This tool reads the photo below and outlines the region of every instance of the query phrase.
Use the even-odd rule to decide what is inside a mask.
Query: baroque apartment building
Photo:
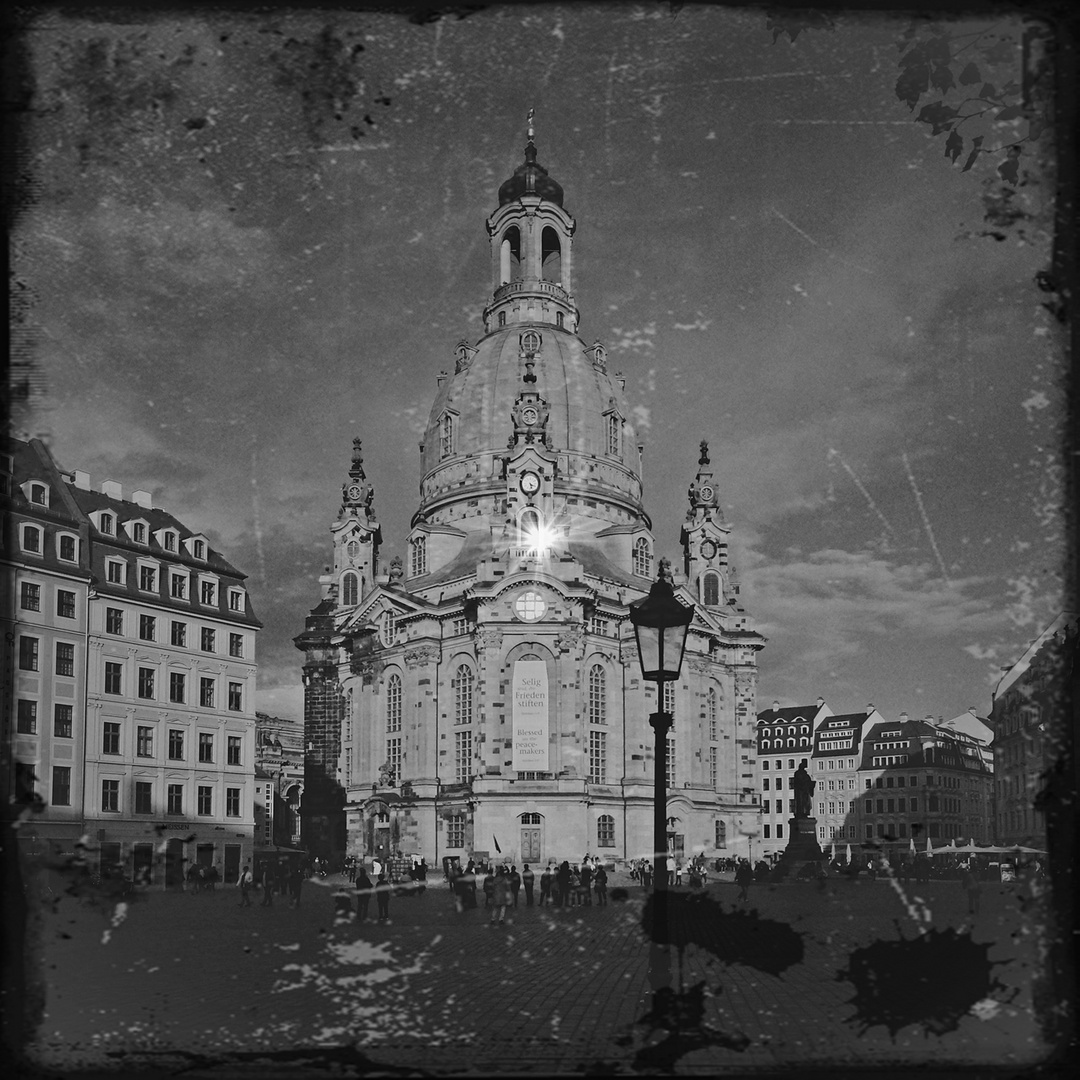
[[[27,831],[58,853],[72,852],[76,840],[86,836],[102,871],[157,884],[175,884],[189,862],[214,863],[228,881],[253,850],[255,639],[260,624],[252,612],[243,575],[210,546],[209,540],[154,504],[148,492],[135,490],[126,499],[120,484],[107,480],[95,491],[86,473],[61,471],[41,441],[13,442],[4,462],[8,519],[4,548],[9,605],[14,721],[4,747],[24,788],[30,782],[40,804]]]
[[[305,843],[318,855],[417,854],[430,863],[488,855],[531,864],[595,853],[610,859],[639,857],[652,851],[653,735],[647,716],[663,705],[676,717],[668,751],[668,844],[675,851],[717,853],[757,821],[753,763],[757,653],[765,644],[742,605],[707,447],[702,444],[680,529],[681,566],[674,578],[678,599],[695,608],[681,678],[657,700],[654,685],[642,683],[627,605],[646,595],[658,572],[652,523],[643,501],[642,454],[619,373],[610,372],[605,347],[579,337],[573,254],[577,224],[564,205],[563,189],[540,164],[530,130],[524,161],[501,187],[485,229],[491,253],[491,288],[479,341],[460,340],[436,381],[436,392],[420,451],[420,497],[400,556],[382,562],[382,537],[358,439],[342,487],[341,511],[332,526],[333,560],[320,582],[321,598],[295,642],[304,654],[306,769],[303,807]]]

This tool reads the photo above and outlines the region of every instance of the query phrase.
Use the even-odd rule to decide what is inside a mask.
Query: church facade
[[[421,449],[420,498],[401,552],[384,565],[382,536],[358,439],[342,488],[341,509],[331,528],[333,560],[320,582],[321,597],[295,642],[304,655],[305,717],[304,837],[309,850],[322,857],[415,854],[434,866],[478,856],[534,864],[592,854],[619,861],[652,853],[653,735],[647,717],[661,707],[675,716],[668,748],[668,843],[673,851],[711,856],[728,852],[728,838],[759,828],[754,776],[757,654],[765,643],[742,606],[707,448],[702,442],[681,531],[682,565],[673,576],[677,598],[695,609],[680,680],[661,692],[641,678],[627,605],[646,595],[659,569],[641,481],[642,448],[631,425],[621,376],[609,372],[605,348],[577,337],[572,250],[577,225],[563,205],[563,191],[540,164],[530,128],[524,162],[499,189],[499,204],[486,223],[491,252],[492,295],[483,313],[483,337],[456,345],[453,373],[441,373]]]

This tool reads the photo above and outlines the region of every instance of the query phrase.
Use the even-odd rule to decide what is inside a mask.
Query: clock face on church
[[[363,493],[361,486],[357,484],[352,484],[347,489],[347,496],[349,500],[356,501],[360,499]]]
[[[538,420],[538,412],[536,408],[532,406],[527,406],[522,410],[521,415],[522,422],[527,426],[531,426],[536,424]]]
[[[711,486],[706,484],[699,488],[699,498],[704,502],[709,502],[713,500],[714,496],[714,490]]]
[[[717,545],[711,540],[704,540],[700,549],[702,557],[707,560],[713,558],[717,551]]]
[[[535,494],[540,489],[540,478],[535,472],[527,471],[522,474],[520,478],[520,486],[522,491],[527,495]]]

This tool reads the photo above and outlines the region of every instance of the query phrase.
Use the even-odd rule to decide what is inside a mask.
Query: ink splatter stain
[[[987,956],[992,943],[976,944],[969,935],[950,928],[943,931],[932,930],[912,940],[879,941],[852,952],[847,969],[837,972],[837,979],[853,983],[856,994],[849,1000],[856,1010],[848,1022],[857,1024],[861,1035],[878,1024],[886,1027],[894,1039],[900,1030],[911,1025],[924,1027],[926,1035],[940,1035],[956,1030],[963,1017],[971,1013],[976,1006],[1006,988],[993,976],[994,963]]]

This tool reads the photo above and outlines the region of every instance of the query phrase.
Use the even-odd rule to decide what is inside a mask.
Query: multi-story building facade
[[[866,782],[861,774],[862,756],[862,732],[884,719],[871,703],[864,712],[828,716],[816,727],[811,774],[816,782],[813,804],[817,825],[817,838],[820,846],[857,844],[865,831],[859,829],[860,798]]]
[[[994,803],[994,835],[997,843],[1042,848],[1046,845],[1046,824],[1038,799],[1047,783],[1050,768],[1065,757],[1066,738],[1070,737],[1063,727],[1071,721],[1068,705],[1069,684],[1076,653],[1077,614],[1064,612],[1032,643],[1019,660],[1008,669],[995,687],[991,719],[994,734],[992,744],[995,780]]]
[[[952,840],[972,840],[980,844],[989,844],[992,836],[992,821],[989,811],[994,773],[987,767],[976,738],[945,726],[930,716],[915,722],[902,713],[897,721],[882,720],[865,726],[860,773],[862,780],[861,841],[879,846],[907,847],[914,838],[917,848],[928,838],[934,846]]]
[[[572,255],[576,224],[564,207],[562,189],[537,162],[531,131],[524,162],[499,190],[498,207],[488,220],[493,289],[479,342],[457,344],[450,373],[441,373],[421,451],[420,499],[402,558],[380,564],[381,532],[357,442],[333,534],[333,565],[321,582],[322,598],[295,644],[304,652],[306,770],[303,806],[306,843],[319,855],[368,854],[398,849],[430,861],[501,852],[520,864],[593,853],[629,859],[652,851],[653,735],[647,716],[665,705],[676,717],[668,748],[668,844],[677,851],[726,851],[728,837],[756,826],[753,759],[757,651],[765,644],[742,607],[706,446],[702,448],[681,533],[683,564],[674,584],[681,602],[696,605],[681,679],[658,698],[641,678],[628,616],[628,603],[645,595],[657,573],[652,524],[642,501],[641,454],[620,376],[609,372],[605,348],[578,338]]]
[[[0,496],[3,500],[4,526],[0,596],[5,641],[3,715],[4,793],[21,801],[30,812],[21,836],[34,836],[46,846],[70,852],[83,831],[83,776],[89,595],[92,582],[86,524],[71,496],[64,478],[42,442],[10,440],[0,460]]]
[[[772,708],[758,713],[756,723],[756,788],[761,812],[760,819],[748,838],[746,851],[739,849],[734,852],[742,857],[756,852],[766,856],[780,854],[788,842],[788,824],[795,810],[791,781],[802,760],[809,760],[814,747],[815,730],[821,721],[833,714],[822,698],[818,698],[816,705],[782,707],[775,701]]]
[[[174,882],[190,860],[216,864],[228,881],[252,851],[255,737],[255,636],[260,624],[253,614],[242,576],[200,535],[154,504],[148,492],[136,491],[126,500],[119,484],[109,480],[93,491],[87,473],[59,471],[42,443],[16,444],[19,461],[40,465],[36,482],[48,485],[47,506],[65,506],[71,524],[56,527],[56,552],[72,550],[64,537],[73,536],[84,584],[82,618],[76,593],[74,625],[83,627],[81,643],[75,633],[57,635],[52,671],[54,700],[45,700],[46,680],[41,680],[39,712],[52,708],[50,733],[37,735],[34,746],[16,736],[15,758],[23,762],[32,749],[42,796],[47,805],[40,828],[63,817],[70,837],[86,834],[98,852],[101,868],[143,881]],[[22,640],[33,636],[19,625],[17,648],[30,655]],[[18,525],[20,559],[29,554],[21,545],[29,526]],[[60,770],[70,768],[70,785]]]

